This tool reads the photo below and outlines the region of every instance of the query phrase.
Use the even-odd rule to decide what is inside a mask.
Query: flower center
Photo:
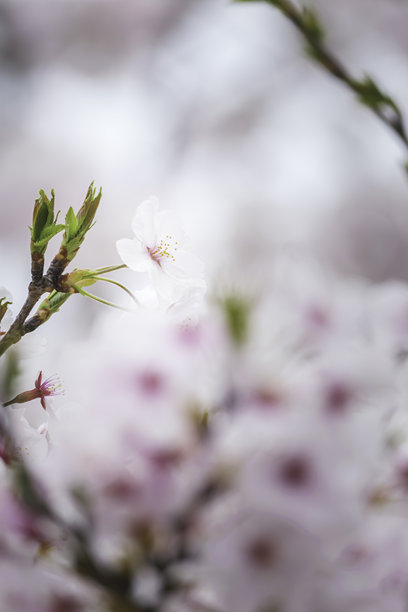
[[[154,247],[146,247],[152,260],[156,262],[159,265],[161,265],[162,261],[166,259],[175,262],[175,256],[179,246],[179,242],[174,240],[171,235],[167,235]]]

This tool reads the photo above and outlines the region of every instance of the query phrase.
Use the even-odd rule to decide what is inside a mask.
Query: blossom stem
[[[109,273],[117,270],[126,268],[128,267],[124,264],[122,264],[120,265],[108,266],[108,267],[96,269],[94,272],[96,272],[98,275],[101,274]]]
[[[96,296],[87,292],[82,288],[76,285],[72,285],[73,288],[79,293],[85,297],[88,297],[103,304],[122,310],[127,312],[131,312],[131,310],[121,306],[115,304],[103,299]]]
[[[132,292],[128,289],[122,284],[117,281],[97,276],[93,276],[92,279],[113,284],[117,286],[127,293],[137,305],[140,305],[139,302]]]

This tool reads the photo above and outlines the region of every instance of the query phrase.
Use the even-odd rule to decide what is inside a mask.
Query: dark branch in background
[[[307,7],[297,8],[291,0],[234,0],[238,2],[255,2],[262,1],[278,9],[299,31],[307,43],[306,50],[309,56],[325,70],[342,82],[357,95],[360,102],[367,107],[386,125],[393,131],[408,150],[408,138],[401,110],[392,97],[381,89],[377,84],[374,79],[366,75],[360,80],[354,78],[343,64],[332,53],[325,45],[325,34],[319,16],[313,8]]]
[[[94,558],[91,549],[87,532],[83,529],[73,525],[62,519],[49,502],[37,480],[21,456],[16,450],[12,434],[8,427],[4,413],[0,413],[0,442],[7,451],[6,463],[12,474],[13,488],[19,501],[30,513],[34,517],[49,521],[61,530],[67,537],[67,542],[73,558],[72,567],[78,575],[97,587],[105,594],[115,610],[122,612],[152,612],[149,608],[135,602],[131,597],[131,575],[125,571],[121,572],[106,566]],[[3,462],[6,457],[2,456]]]
[[[46,500],[45,496],[40,493],[41,489],[21,458],[13,458],[14,487],[21,502],[34,516],[48,520],[61,529],[68,537],[68,542],[73,558],[73,566],[77,574],[101,589],[116,608],[124,612],[147,612],[143,606],[133,601],[130,595],[131,587],[131,576],[126,572],[121,572],[105,566],[95,559],[91,552],[87,534],[82,530],[62,520]],[[3,424],[1,428],[2,436],[7,435]]]
[[[137,600],[132,594],[132,585],[137,578],[137,570],[124,566],[117,569],[100,562],[93,553],[91,540],[92,528],[74,525],[63,519],[48,500],[35,476],[15,448],[14,440],[5,419],[4,414],[0,414],[0,441],[8,451],[7,465],[12,470],[14,490],[20,503],[28,510],[33,517],[46,520],[58,527],[66,536],[66,541],[72,556],[71,568],[76,574],[95,586],[107,597],[107,605],[113,612],[161,612],[166,606],[166,597],[177,592],[188,594],[188,585],[186,592],[183,582],[179,582],[172,574],[172,568],[181,562],[194,558],[194,552],[189,549],[189,532],[202,508],[225,490],[227,483],[220,477],[212,477],[197,490],[188,504],[179,514],[173,517],[171,528],[175,537],[174,550],[168,555],[157,555],[149,550],[149,543],[145,548],[145,563],[160,573],[162,584],[159,595],[159,601],[155,604],[148,604]],[[213,608],[207,608],[196,603],[202,612],[218,612]]]

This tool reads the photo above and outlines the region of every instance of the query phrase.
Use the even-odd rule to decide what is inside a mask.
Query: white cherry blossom
[[[195,287],[203,293],[205,289],[205,284],[203,278],[203,265],[200,259],[188,250],[186,236],[178,220],[173,213],[167,210],[160,210],[158,199],[154,195],[139,205],[133,218],[131,226],[135,235],[133,239],[126,238],[118,240],[116,244],[119,255],[126,266],[135,271],[147,273],[151,284],[157,293],[159,299],[170,305],[183,299],[183,295],[191,295],[191,287]]]

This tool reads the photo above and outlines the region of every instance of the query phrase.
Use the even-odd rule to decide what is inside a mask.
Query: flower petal
[[[174,278],[188,280],[199,279],[203,278],[204,270],[203,262],[195,254],[182,250],[178,250],[175,255],[174,261],[170,259],[162,261],[163,271]]]
[[[168,236],[173,247],[177,241],[180,248],[186,241],[186,235],[178,218],[171,210],[161,210],[157,216],[157,233],[158,239],[163,239]]]
[[[127,266],[133,270],[142,272],[147,270],[151,264],[151,260],[146,249],[138,239],[126,239],[121,239],[116,242],[116,247],[120,257],[125,264]]]
[[[166,274],[159,265],[153,265],[150,270],[150,275],[152,284],[158,295],[168,306],[179,300],[183,293],[183,288],[182,283],[176,279]]]
[[[147,246],[151,247],[155,246],[157,234],[156,229],[156,221],[159,208],[159,200],[154,196],[152,196],[139,205],[133,218],[131,226],[134,233],[141,243]]]

